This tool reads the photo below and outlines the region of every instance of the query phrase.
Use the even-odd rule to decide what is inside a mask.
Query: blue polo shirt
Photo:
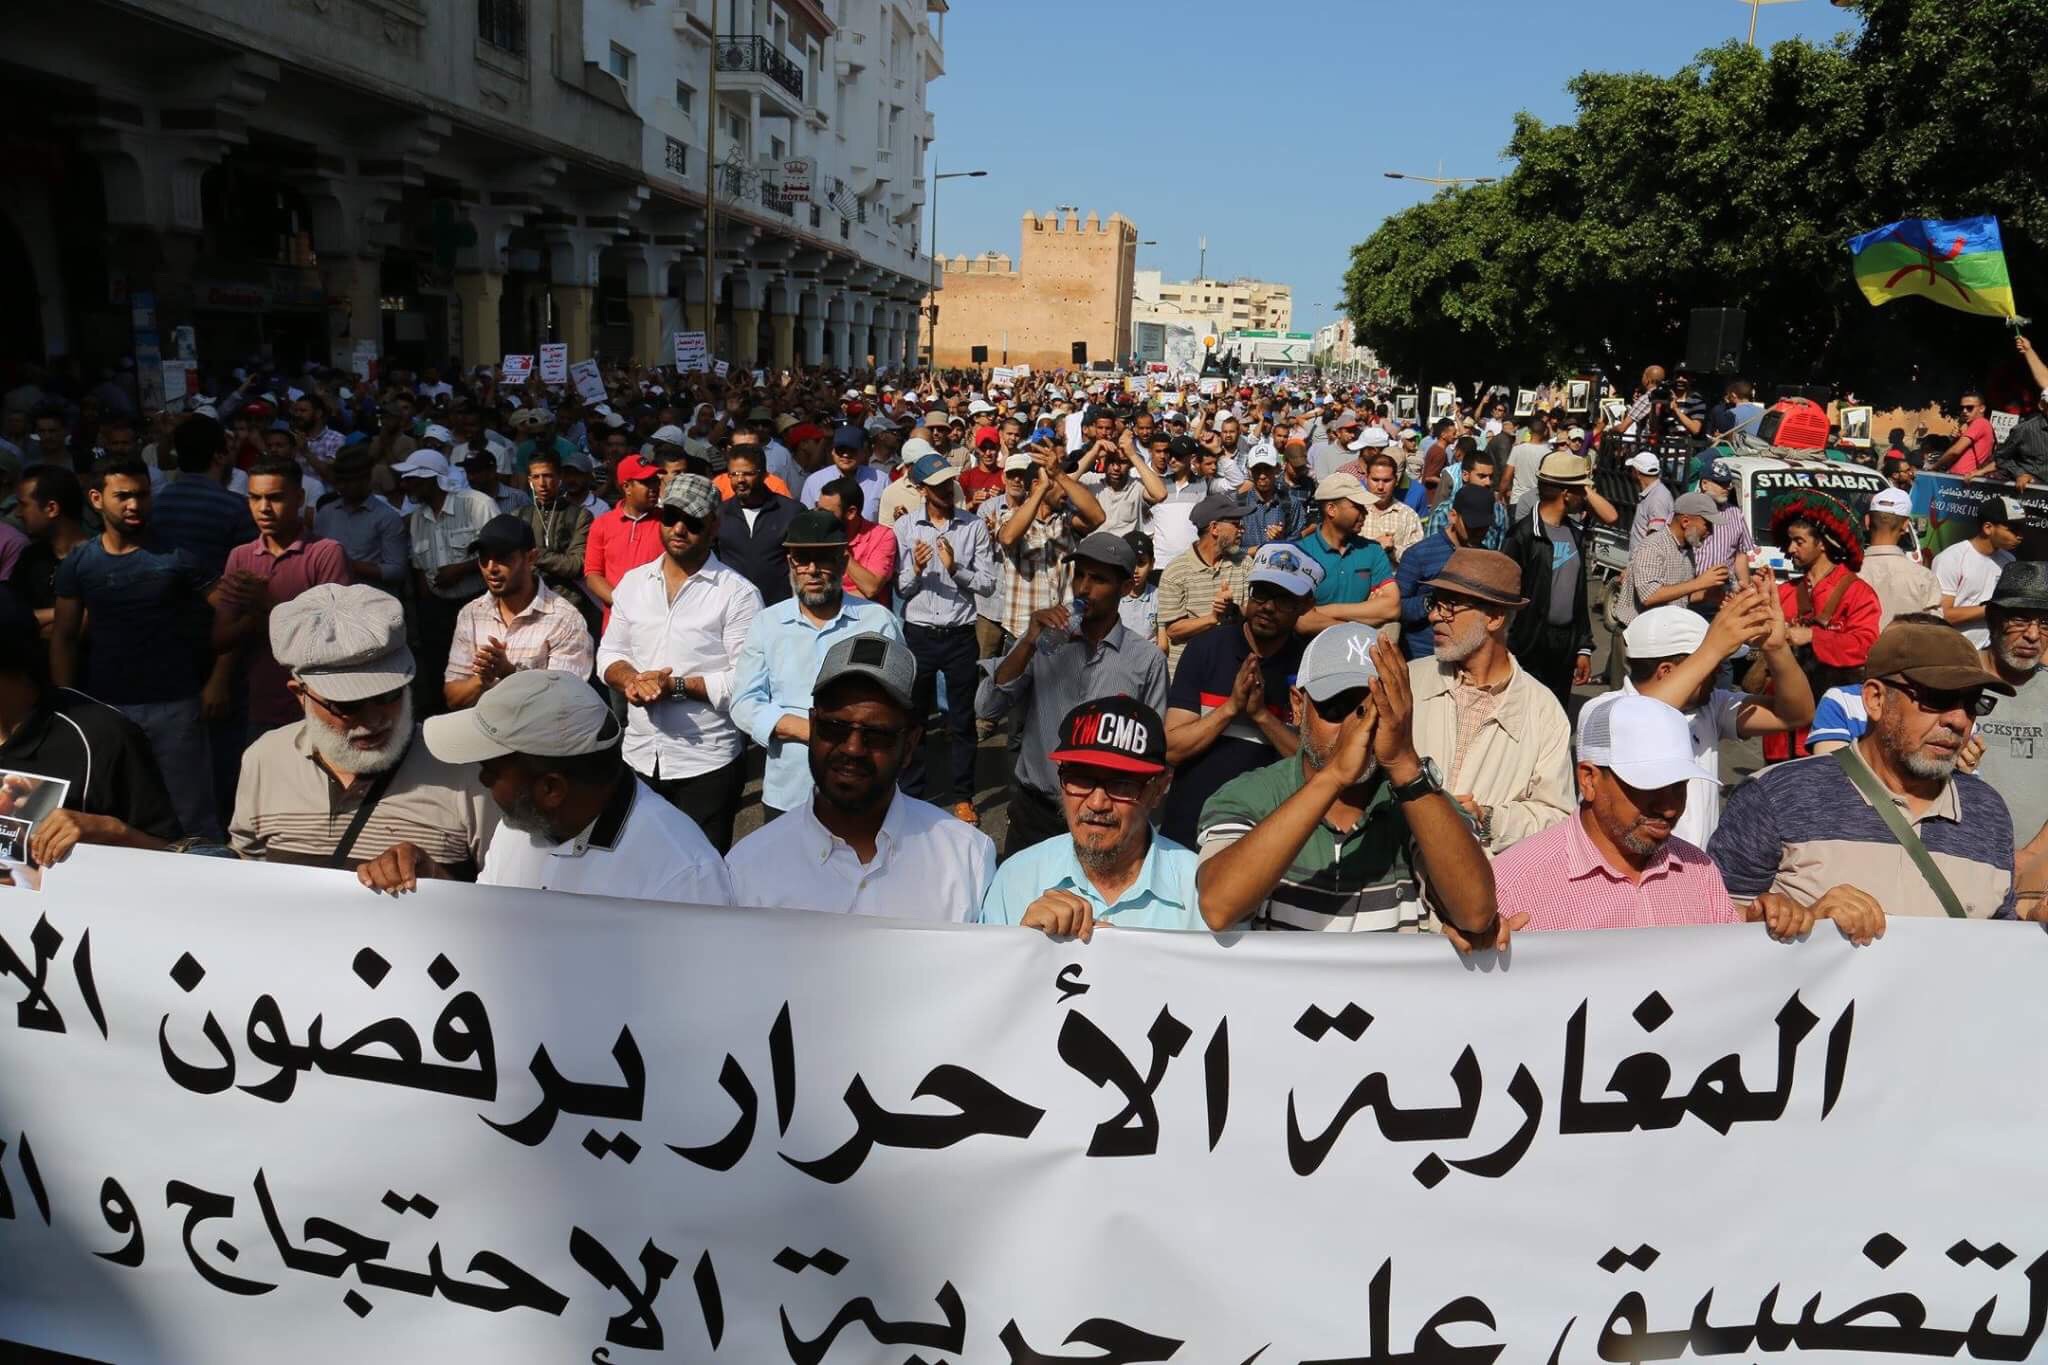
[[[1321,565],[1325,575],[1315,594],[1316,606],[1344,605],[1364,602],[1379,585],[1394,578],[1394,566],[1378,542],[1351,536],[1340,550],[1332,551],[1318,530],[1303,536],[1297,544]]]
[[[1018,925],[1031,904],[1049,890],[1067,890],[1089,901],[1095,917],[1120,927],[1205,931],[1196,890],[1197,855],[1193,851],[1155,832],[1138,876],[1113,905],[1107,905],[1074,856],[1072,836],[1063,834],[1034,845],[1000,864],[977,917],[981,923]]]

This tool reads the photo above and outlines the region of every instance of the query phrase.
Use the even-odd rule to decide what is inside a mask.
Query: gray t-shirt
[[[1539,465],[1552,448],[1546,443],[1526,443],[1513,446],[1508,456],[1507,463],[1512,477],[1511,496],[1517,498],[1536,490]]]
[[[1583,567],[1577,562],[1578,548],[1572,532],[1564,525],[1552,526],[1537,517],[1537,523],[1549,538],[1553,561],[1549,603],[1547,607],[1547,621],[1552,626],[1569,626],[1573,621],[1577,590]]]
[[[1976,730],[1986,749],[1976,772],[2003,796],[2011,814],[2016,844],[2024,847],[2048,822],[2048,669],[2040,669],[2011,698],[1999,697],[1992,714],[1977,721]]]
[[[1660,481],[1650,485],[1641,495],[1636,508],[1630,532],[1630,549],[1632,553],[1652,531],[1659,531],[1669,522],[1673,514],[1674,497],[1668,488]]]

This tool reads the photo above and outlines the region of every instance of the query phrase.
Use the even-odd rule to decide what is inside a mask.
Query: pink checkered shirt
[[[443,681],[455,681],[474,676],[476,651],[483,642],[493,639],[502,641],[508,661],[519,669],[548,668],[588,679],[593,669],[594,649],[590,631],[581,613],[568,600],[538,582],[534,601],[507,626],[504,622],[495,599],[487,593],[470,601],[459,612]]]
[[[1516,843],[1495,857],[1493,866],[1500,912],[1508,919],[1526,910],[1532,916],[1524,931],[1586,930],[1742,923],[1716,866],[1701,849],[1673,836],[1637,884],[1610,868],[1583,828],[1584,808],[1570,818]]]

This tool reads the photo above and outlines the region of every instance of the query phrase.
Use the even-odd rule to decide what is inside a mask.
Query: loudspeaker
[[[1071,344],[1071,360],[1074,365],[1085,365],[1087,361],[1087,342],[1077,340]]]
[[[988,359],[989,349],[986,345],[976,345],[971,347],[971,363],[978,366],[986,363]]]
[[[1692,311],[1685,361],[1687,369],[1695,374],[1733,376],[1740,370],[1746,314],[1744,309],[1724,308],[1700,308]]]

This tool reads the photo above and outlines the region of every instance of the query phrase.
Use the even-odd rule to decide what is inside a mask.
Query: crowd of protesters
[[[1706,439],[1762,412],[1740,384],[1715,407],[1650,370],[1625,410],[1582,430],[1560,402],[1518,415],[1491,401],[1418,424],[1372,385],[1045,374],[609,370],[604,398],[476,373],[283,374],[236,370],[182,411],[141,418],[117,384],[80,396],[29,379],[0,399],[0,796],[43,779],[69,783],[61,806],[26,832],[8,878],[30,881],[84,842],[353,869],[366,887],[401,893],[426,878],[661,900],[1019,924],[1087,939],[1098,926],[1440,932],[1462,950],[1503,945],[1514,932],[1752,921],[1794,939],[1823,919],[1868,944],[1892,914],[2038,918],[2048,878],[2048,566],[2020,552],[2028,512],[2016,497],[1988,499],[1977,532],[1923,565],[1902,544],[1912,508],[1901,493],[1855,508],[1814,487],[1772,503],[1767,531],[1793,569],[1761,561],[1727,464],[1707,459],[1676,489],[1654,453],[1632,459],[1633,507],[1603,497],[1593,475],[1603,435],[1665,425]],[[1627,517],[1628,564],[1613,603],[1615,689],[1594,696],[1593,528]],[[977,752],[1004,749],[1004,847],[981,832]],[[1755,737],[1771,763],[1724,794],[1722,746]],[[1977,413],[1932,466],[1982,474]]]

